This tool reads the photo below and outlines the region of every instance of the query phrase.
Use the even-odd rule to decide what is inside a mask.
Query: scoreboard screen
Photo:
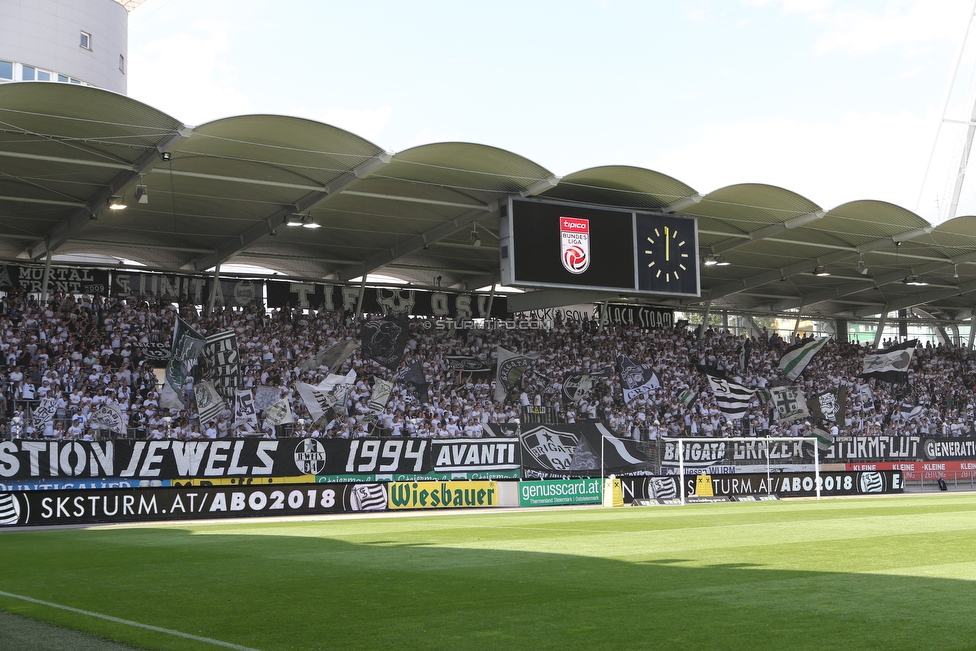
[[[697,221],[693,218],[599,207],[518,199],[511,199],[501,217],[500,238],[500,264],[503,285],[631,292],[700,297]]]

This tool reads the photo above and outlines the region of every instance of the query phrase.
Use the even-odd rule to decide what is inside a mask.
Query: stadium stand
[[[367,407],[375,377],[395,382],[396,371],[362,359],[358,346],[338,372],[357,372],[344,409],[314,423],[295,386],[298,381],[317,385],[329,369],[308,367],[316,352],[345,340],[358,340],[361,326],[349,312],[288,309],[267,310],[255,304],[242,308],[218,308],[206,316],[191,304],[176,305],[151,296],[123,300],[86,295],[53,294],[46,304],[19,290],[0,297],[0,406],[6,437],[93,440],[110,435],[89,423],[93,408],[116,400],[127,422],[127,436],[138,438],[215,438],[239,436],[358,437],[372,435],[423,437],[482,436],[482,423],[513,423],[532,414],[562,422],[602,421],[619,434],[649,440],[670,436],[809,435],[815,423],[808,419],[779,422],[773,405],[755,396],[742,420],[726,421],[700,368],[762,390],[782,382],[777,365],[788,343],[775,335],[752,340],[746,366],[742,369],[744,337],[708,329],[700,337],[689,328],[651,330],[591,321],[552,321],[543,329],[430,331],[414,320],[401,369],[420,361],[430,391],[425,403],[405,383],[397,381],[384,411],[374,416]],[[867,347],[831,341],[814,357],[797,382],[807,396],[847,387],[847,419],[830,433],[869,435],[929,434],[955,437],[972,433],[976,363],[966,351],[951,347],[919,347],[914,356],[908,384],[859,379]],[[237,425],[229,405],[214,420],[201,424],[195,409],[161,409],[159,379],[139,344],[169,344],[178,315],[202,335],[234,330],[240,350],[243,387],[276,399],[287,398],[296,422],[252,431]],[[538,356],[503,403],[493,400],[494,374],[453,369],[447,356],[475,358],[490,367],[500,348]],[[620,354],[653,368],[659,385],[625,403],[614,364]],[[56,398],[56,416],[42,427],[33,427],[29,414],[42,398]],[[568,396],[561,383],[567,374],[589,374],[592,389]],[[199,373],[193,373],[184,387],[190,406]]]

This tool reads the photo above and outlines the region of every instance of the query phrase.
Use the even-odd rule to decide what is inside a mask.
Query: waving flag
[[[651,388],[660,386],[659,380],[650,364],[640,364],[623,355],[618,355],[616,359],[616,365],[620,380],[625,403],[629,403],[634,399],[649,392]]]
[[[494,392],[494,399],[499,402],[503,402],[506,398],[508,393],[539,355],[522,355],[507,350],[499,346],[497,350],[498,356],[495,387]]]
[[[807,418],[810,414],[801,389],[794,386],[785,386],[783,387],[772,387],[769,389],[772,402],[776,410],[777,416],[780,421],[787,422],[803,418]]]
[[[873,378],[883,381],[895,383],[903,383],[908,381],[908,372],[917,343],[917,339],[913,339],[872,354],[865,355],[861,378]]]
[[[793,345],[786,350],[780,360],[778,368],[788,380],[796,380],[819,350],[829,341],[829,337],[820,339],[804,341]]]
[[[711,388],[719,408],[727,420],[737,420],[743,417],[756,391],[724,377],[710,373],[706,373]]]

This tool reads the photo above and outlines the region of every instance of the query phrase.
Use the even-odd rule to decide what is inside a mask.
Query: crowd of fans
[[[401,369],[420,361],[428,384],[426,401],[409,383],[397,382],[385,409],[375,414],[368,406],[374,378],[394,380],[397,372],[362,359],[358,346],[337,373],[357,372],[345,406],[314,423],[295,387],[296,382],[319,383],[330,370],[306,363],[319,352],[345,340],[358,340],[361,325],[352,314],[339,311],[284,309],[268,310],[258,305],[218,309],[209,314],[151,296],[125,299],[55,294],[46,302],[16,291],[0,298],[0,431],[11,437],[92,440],[109,435],[89,422],[92,411],[104,402],[117,401],[127,423],[128,435],[143,438],[209,438],[289,435],[343,437],[382,435],[421,437],[482,436],[486,424],[512,425],[535,407],[544,408],[560,422],[602,421],[619,434],[653,440],[667,436],[807,435],[815,425],[840,435],[924,434],[958,436],[972,433],[976,358],[958,347],[918,347],[905,385],[859,379],[867,347],[829,341],[797,380],[807,396],[847,385],[847,422],[777,421],[773,406],[755,399],[743,420],[726,421],[699,366],[714,368],[752,388],[783,380],[776,366],[788,343],[775,335],[753,339],[747,367],[740,368],[744,337],[709,329],[702,333],[687,328],[647,330],[592,321],[554,321],[539,329],[449,330],[427,328],[422,320],[414,320]],[[184,388],[186,408],[169,410],[160,406],[160,365],[145,357],[141,344],[169,344],[178,315],[204,336],[234,330],[239,348],[242,387],[289,400],[295,420],[291,426],[259,425],[256,431],[238,422],[229,403],[216,419],[201,424],[194,406],[193,386],[200,373],[192,373]],[[470,356],[490,368],[498,347],[538,357],[503,401],[494,401],[494,372],[453,369],[447,356]],[[614,367],[619,354],[653,367],[660,384],[626,403]],[[573,372],[591,374],[594,385],[575,402],[563,394],[562,380]],[[41,398],[57,399],[56,417],[43,425],[31,421],[32,409]],[[904,403],[923,407],[909,419],[902,415]]]

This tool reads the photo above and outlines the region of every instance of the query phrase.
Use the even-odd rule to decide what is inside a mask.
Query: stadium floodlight
[[[769,442],[782,442],[811,441],[813,445],[814,457],[814,467],[816,494],[816,499],[820,501],[822,483],[821,479],[820,446],[821,439],[815,436],[805,436],[803,437],[732,437],[715,439],[723,443],[727,443],[739,441],[754,444],[761,442],[765,442],[767,465],[767,477],[771,477],[771,470],[769,466]],[[677,442],[678,474],[678,482],[680,486],[680,503],[683,507],[686,503],[684,472],[684,442],[700,443],[704,440],[700,437],[676,437],[665,440]],[[767,481],[767,494],[769,494],[770,481]]]
[[[869,271],[868,267],[864,260],[862,255],[858,260],[856,268],[857,272],[861,275],[867,275]]]
[[[813,272],[813,275],[818,276],[829,276],[830,274],[825,268],[824,266],[816,266]]]
[[[914,286],[927,286],[929,283],[921,279],[920,276],[914,275],[906,277],[903,281],[905,285]]]

